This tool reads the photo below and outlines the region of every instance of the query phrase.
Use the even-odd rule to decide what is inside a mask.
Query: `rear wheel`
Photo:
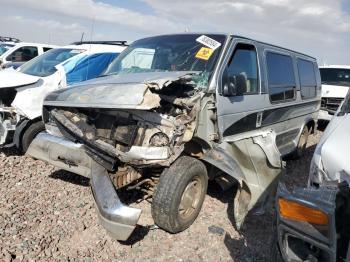
[[[28,149],[31,143],[37,135],[41,132],[45,130],[45,126],[43,122],[42,121],[38,121],[31,124],[30,125],[25,131],[22,137],[22,152],[25,153]]]
[[[208,184],[208,177],[205,165],[200,161],[192,157],[182,156],[171,165],[170,168],[165,170],[161,176],[152,201],[152,215],[154,220],[157,225],[168,232],[175,233],[182,231],[189,227],[196,219],[201,209],[205,196]]]

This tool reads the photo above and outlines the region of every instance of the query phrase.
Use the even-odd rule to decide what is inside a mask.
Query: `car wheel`
[[[32,123],[25,131],[22,137],[22,144],[21,142],[22,147],[21,148],[23,153],[27,153],[26,152],[29,147],[31,143],[37,135],[41,132],[45,130],[45,126],[43,122],[41,121],[37,121],[39,122]]]
[[[196,219],[201,209],[207,189],[208,183],[208,177],[205,165],[200,161],[194,158],[186,156],[182,156],[173,163],[168,169],[164,170],[160,177],[152,202],[152,215],[155,222],[160,228],[172,233],[176,233],[184,230],[190,226]]]

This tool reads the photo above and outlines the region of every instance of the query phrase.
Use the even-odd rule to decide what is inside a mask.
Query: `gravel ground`
[[[215,183],[210,183],[207,196],[202,210],[198,218],[190,228],[181,233],[173,235],[152,227],[153,223],[150,211],[150,205],[146,202],[135,205],[144,209],[137,228],[129,240],[125,242],[118,242],[107,235],[105,231],[98,223],[93,200],[90,190],[88,179],[59,170],[40,161],[3,151],[0,155],[0,261],[167,261],[269,261],[270,239],[272,234],[273,210],[261,216],[249,215],[242,230],[238,232],[234,228],[232,211],[233,191],[221,192]],[[310,162],[316,144],[320,137],[320,131],[315,135],[310,137],[306,156],[299,160],[291,160],[287,162],[285,178],[288,186],[305,186]]]

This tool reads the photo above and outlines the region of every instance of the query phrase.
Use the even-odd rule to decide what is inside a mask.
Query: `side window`
[[[229,78],[236,82],[242,79],[246,80],[245,90],[241,90],[237,93],[242,94],[249,94],[258,93],[259,91],[258,71],[257,54],[254,46],[243,44],[238,44],[230,61],[228,67],[228,74]]]
[[[266,57],[268,76],[268,84],[269,88],[270,98],[272,102],[281,102],[290,100],[295,99],[296,84],[293,66],[293,61],[291,56],[279,54],[277,53],[267,52]]]
[[[37,47],[28,46],[24,46],[16,50],[12,53],[6,58],[7,61],[16,62],[24,62],[28,61],[37,56],[38,56],[38,51]]]
[[[53,48],[47,47],[43,47],[43,52],[46,52],[52,49]]]
[[[302,59],[298,59],[297,62],[301,88],[301,97],[304,99],[312,98],[316,96],[316,92],[317,84],[316,79],[315,68],[313,62]]]

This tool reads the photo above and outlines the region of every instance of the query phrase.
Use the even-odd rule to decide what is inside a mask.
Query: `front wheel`
[[[186,156],[182,156],[174,162],[171,166],[162,173],[152,201],[152,216],[156,224],[161,228],[169,232],[174,233],[180,232],[188,228],[196,219],[201,209],[207,189],[208,183],[208,177],[205,165],[200,161],[194,158]]]
[[[38,122],[31,123],[28,128],[24,131],[24,133],[22,137],[22,152],[25,153],[28,149],[31,143],[37,135],[41,132],[45,130],[45,126],[43,122],[42,121],[38,121]]]

